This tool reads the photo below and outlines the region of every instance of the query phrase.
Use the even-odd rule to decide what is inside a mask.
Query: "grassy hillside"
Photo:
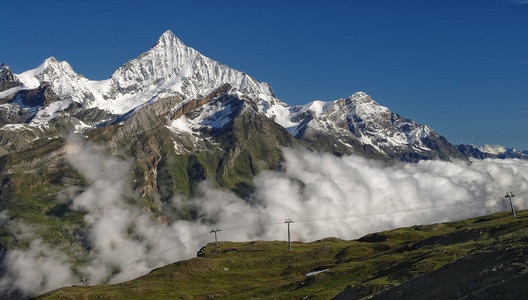
[[[221,242],[217,245],[210,244],[199,251],[197,258],[172,264],[155,270],[144,276],[128,282],[112,285],[66,287],[43,295],[38,299],[205,299],[214,298],[249,299],[275,298],[296,299],[326,299],[335,297],[345,299],[357,299],[373,296],[381,298],[458,298],[475,296],[481,298],[521,298],[528,290],[528,211],[520,211],[515,219],[507,212],[462,221],[404,228],[368,235],[358,240],[348,241],[330,238],[309,243],[293,243],[291,252],[286,242],[255,241],[243,243]],[[323,271],[314,275],[306,276],[312,271]]]
[[[42,237],[48,244],[64,249],[69,254],[78,253],[82,251],[75,237],[79,230],[85,226],[83,220],[84,212],[70,210],[67,198],[78,193],[86,184],[85,179],[64,160],[64,139],[57,138],[45,142],[40,146],[0,157],[0,211],[8,210],[10,220],[21,220],[26,223],[35,225],[35,233]],[[27,248],[27,243],[19,241],[8,227],[0,226],[0,250],[19,248]]]

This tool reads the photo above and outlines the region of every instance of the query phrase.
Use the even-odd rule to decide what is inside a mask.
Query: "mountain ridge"
[[[202,98],[228,83],[231,87],[231,93],[242,95],[252,100],[263,114],[290,132],[294,137],[323,150],[342,155],[354,153],[389,160],[417,161],[423,159],[465,159],[466,155],[428,127],[402,117],[376,102],[364,92],[358,92],[346,98],[326,102],[314,101],[304,105],[291,106],[277,99],[269,84],[257,81],[245,73],[235,70],[204,56],[194,49],[187,46],[169,30],[163,33],[152,48],[118,68],[109,79],[98,81],[89,80],[76,73],[67,62],[60,62],[51,56],[37,68],[21,73],[4,76],[6,85],[17,83],[11,81],[16,78],[22,83],[0,93],[0,116],[4,116],[0,131],[20,128],[6,125],[19,123],[27,133],[36,128],[51,129],[52,133],[70,130],[81,133],[125,119],[144,107],[160,99],[181,95],[184,102]],[[14,145],[10,150],[20,150],[27,146],[27,142],[6,140],[0,143]],[[18,114],[17,118],[9,117]]]

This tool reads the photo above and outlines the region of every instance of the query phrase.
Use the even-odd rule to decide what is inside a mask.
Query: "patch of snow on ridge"
[[[25,129],[30,130],[29,127],[29,125],[23,123],[21,124],[5,124],[4,126],[0,127],[0,130],[16,130]]]
[[[106,79],[106,80],[95,81],[91,80],[86,80],[85,83],[86,87],[89,89],[92,94],[94,98],[94,103],[101,104],[105,102],[106,100],[103,96],[103,94],[107,93],[110,88],[110,79]]]
[[[308,108],[316,114],[316,116],[319,116],[325,112],[333,103],[334,102],[328,102],[317,100],[308,104]]]
[[[80,120],[78,120],[79,123],[75,125],[75,128],[74,133],[80,133],[84,132],[84,131],[92,128],[93,127],[85,123]]]
[[[19,91],[24,89],[24,87],[22,86],[17,86],[12,88],[11,88],[0,92],[0,98],[3,98],[11,95],[14,94]]]
[[[229,116],[232,112],[231,105],[228,103],[221,103],[217,101],[212,101],[200,107],[200,114],[191,119],[184,115],[181,116],[175,120],[171,121],[167,128],[174,132],[185,132],[191,134],[199,132],[203,127],[214,128],[222,128],[231,120]]]
[[[184,115],[174,120],[166,127],[172,131],[179,132],[185,132],[191,134],[193,133],[193,124],[189,121],[185,115]]]
[[[308,277],[313,276],[318,274],[329,270],[330,269],[325,269],[323,270],[317,271],[313,271],[306,274],[304,275]]]
[[[13,74],[22,84],[21,86],[17,86],[4,91],[0,92],[0,98],[6,97],[16,93],[22,90],[26,90],[38,88],[41,82],[35,77],[39,74],[45,69],[46,65],[46,60],[38,67],[34,69],[28,70],[20,74]]]
[[[207,126],[211,128],[223,128],[230,120],[230,115],[232,111],[229,107],[229,109],[224,105],[219,106],[221,107],[217,107],[217,110],[209,110],[209,114],[211,111],[215,112],[201,122],[202,125]]]
[[[361,134],[359,138],[360,141],[364,144],[369,145],[373,147],[378,151],[385,153],[366,136],[362,134]]]
[[[281,102],[277,104],[273,104],[269,106],[265,112],[265,115],[279,125],[285,128],[289,128],[298,126],[300,122],[294,122],[291,120],[293,116],[291,107]],[[260,111],[264,110],[259,107]]]
[[[20,74],[14,74],[18,79],[19,81],[23,83],[25,88],[28,89],[32,89],[36,88],[40,85],[40,81],[35,77],[39,74],[44,70],[46,66],[47,65],[44,61],[41,65],[34,69],[29,70],[24,72]]]
[[[418,143],[423,147],[421,140],[429,136],[430,134],[431,129],[426,126],[422,126],[415,129],[409,133],[407,138],[409,144],[414,144]]]
[[[508,149],[506,147],[498,145],[490,145],[486,144],[483,146],[476,146],[477,149],[484,153],[494,154],[497,155],[508,151]]]
[[[43,109],[39,110],[35,117],[31,121],[28,125],[35,126],[47,126],[50,120],[58,116],[62,111],[66,109],[71,105],[72,101],[58,101],[52,103],[48,106]]]

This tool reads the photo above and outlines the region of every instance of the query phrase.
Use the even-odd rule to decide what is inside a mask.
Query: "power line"
[[[311,222],[318,221],[333,220],[353,218],[357,218],[373,216],[393,214],[400,213],[416,211],[433,209],[454,206],[487,201],[496,200],[494,201],[502,200],[502,198],[492,197],[494,198],[477,198],[475,199],[450,203],[436,205],[425,207],[421,207],[391,211],[373,213],[365,214],[361,214],[338,216],[327,217],[313,218],[302,218],[294,219],[298,222]],[[518,193],[523,194],[528,193],[528,192]]]
[[[281,222],[260,223],[257,223],[244,225],[234,226],[222,228],[223,231],[227,231],[245,229],[257,228],[261,227],[272,226],[282,224],[285,222],[283,221],[279,221]]]
[[[257,223],[233,226],[220,229],[215,227],[213,230],[199,234],[185,241],[176,244],[170,247],[155,253],[150,254],[120,267],[123,268],[140,262],[178,248],[182,247],[191,242],[199,240],[213,232],[215,233],[215,242],[216,240],[216,232],[221,231],[229,231],[247,229],[266,227],[287,223],[289,228],[290,223],[297,222],[301,223],[321,221],[345,219],[367,217],[372,216],[385,215],[408,212],[433,209],[454,206],[475,203],[489,201],[493,200],[497,201],[503,198],[494,197],[492,198],[477,198],[469,200],[436,205],[432,206],[407,209],[374,213],[327,217],[313,218],[304,218],[288,219],[279,222]],[[528,191],[524,191],[516,194],[519,195],[528,194]],[[289,233],[288,235],[290,244],[289,248],[291,251],[291,243]],[[105,274],[108,272],[102,272],[99,274]],[[84,285],[85,281],[81,281]]]
[[[191,242],[194,241],[202,239],[204,236],[208,235],[209,232],[205,233],[203,233],[183,242],[181,242],[163,250],[149,255],[142,258],[138,259],[133,262],[124,265],[121,267],[125,267],[130,265],[135,264],[153,257],[167,252],[171,250],[185,246],[186,244]]]
[[[350,215],[329,217],[313,218],[301,218],[289,219],[292,223],[294,219],[296,222],[307,222],[331,220],[354,218],[382,215],[400,213],[424,210],[460,205],[494,200],[496,201],[501,198],[494,197],[492,198],[476,198],[469,200],[437,205],[426,207],[420,207],[416,208],[384,212],[365,214]],[[215,228],[218,231],[229,231],[264,227],[277,225],[286,223],[284,221],[278,221],[280,222],[258,223],[250,224],[227,227],[221,229]],[[171,250],[177,247],[181,247],[183,245],[177,245],[164,250],[149,256],[149,257],[157,255]],[[181,243],[182,244],[193,241],[208,234],[204,233],[192,239],[185,242]],[[523,194],[528,194],[528,190],[523,192],[517,193],[518,195]],[[214,231],[210,231],[210,233]]]
[[[118,267],[123,268],[124,268],[131,265],[136,264],[149,259],[155,256],[165,253],[174,249],[182,247],[191,242],[196,241],[201,239],[205,236],[208,235],[209,232],[205,233],[203,233],[193,237],[190,239],[176,244],[170,247],[155,253],[150,254],[141,258],[137,259],[134,261]],[[106,272],[99,272],[91,275],[96,277],[99,275],[104,275],[108,273],[108,272],[104,271]],[[84,279],[86,278],[84,276],[83,279],[79,282],[82,282],[84,286],[85,285],[88,279]]]
[[[312,218],[302,218],[289,219],[292,223],[294,219],[296,222],[309,222],[331,220],[366,217],[371,216],[383,215],[400,213],[424,210],[460,205],[494,200],[496,201],[501,198],[496,197],[490,198],[476,198],[469,200],[424,207],[384,212],[366,214],[362,214],[339,216],[330,217]],[[277,221],[279,222],[257,223],[234,226],[222,228],[223,229],[215,228],[217,231],[229,231],[264,227],[277,225],[286,223],[284,221]],[[166,252],[182,246],[187,243],[201,238],[209,233],[214,231],[209,231],[211,232],[201,234],[187,241],[183,242],[154,254],[152,254],[143,259],[141,259],[129,264],[132,264]],[[524,191],[516,194],[528,194],[528,191]]]

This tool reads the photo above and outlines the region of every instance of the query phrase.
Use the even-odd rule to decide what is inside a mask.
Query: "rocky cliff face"
[[[141,196],[166,201],[178,193],[192,194],[194,185],[208,178],[245,196],[251,189],[251,178],[262,169],[278,168],[282,158],[281,147],[297,145],[296,139],[283,128],[265,116],[253,101],[232,91],[230,85],[224,85],[205,97],[187,101],[181,96],[164,98],[142,109],[128,118],[119,125],[106,126],[90,133],[91,140],[109,139],[107,144],[114,154],[126,157],[135,157],[136,173],[142,175],[136,188]]]
[[[8,90],[15,87],[21,86],[22,84],[18,79],[16,76],[14,76],[9,67],[2,63],[1,65],[0,63],[0,92]]]

